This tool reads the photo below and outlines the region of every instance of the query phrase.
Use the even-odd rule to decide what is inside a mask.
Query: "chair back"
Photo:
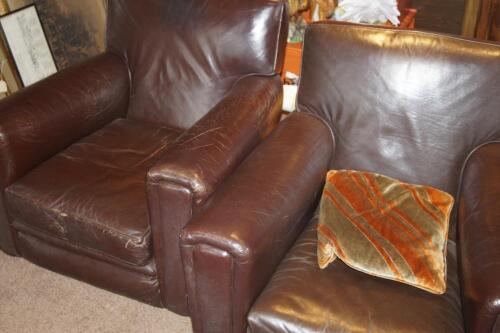
[[[128,117],[158,122],[185,129],[190,127],[220,101],[237,80],[244,76],[252,74],[272,75],[281,71],[287,34],[287,14],[285,0],[110,0],[108,6],[107,49],[123,58],[130,70],[131,89]]]
[[[432,33],[336,23],[312,24],[306,32],[302,73],[298,97],[298,110],[320,116],[332,127],[336,142],[335,156],[330,165],[331,169],[354,169],[380,173],[403,181],[434,186],[457,197],[462,166],[467,156],[473,149],[486,142],[500,138],[500,45]]]

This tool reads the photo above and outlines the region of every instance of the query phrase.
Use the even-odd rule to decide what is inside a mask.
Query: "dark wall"
[[[418,29],[428,30],[456,34],[461,34],[461,27],[465,4],[465,0],[413,0],[413,6],[419,10],[417,17],[416,24]]]
[[[105,21],[105,13],[103,0],[34,0],[41,20],[45,30],[47,38],[52,50],[58,69],[63,69],[97,54],[101,53],[104,49]]]

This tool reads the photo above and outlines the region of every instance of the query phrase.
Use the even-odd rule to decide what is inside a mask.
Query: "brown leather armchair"
[[[107,52],[78,66],[64,71],[0,102],[0,248],[7,253],[20,256],[49,269],[156,306],[164,307],[184,315],[188,314],[187,298],[179,246],[179,233],[211,195],[246,156],[275,126],[280,116],[282,94],[280,76],[287,31],[286,4],[280,0],[209,0],[109,0],[108,13]]]
[[[298,98],[299,112],[281,123],[273,134],[257,148],[212,198],[211,206],[188,225],[182,233],[182,247],[194,326],[200,332],[329,332],[459,332],[491,332],[500,329],[500,208],[500,46],[438,34],[329,23],[311,25],[306,33],[302,74]],[[338,260],[323,271],[318,268],[316,256],[316,207],[327,169],[352,169],[372,171],[412,183],[431,185],[451,193],[458,199],[451,223],[448,259],[448,287],[445,295],[437,296],[415,288],[355,271]]]

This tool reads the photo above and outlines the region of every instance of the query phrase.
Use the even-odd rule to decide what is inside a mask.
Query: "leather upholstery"
[[[279,75],[266,77],[256,76],[248,76],[241,79],[217,106],[191,128],[183,133],[174,146],[156,164],[149,172],[147,186],[155,252],[155,258],[159,271],[159,277],[163,292],[164,302],[169,308],[187,313],[186,288],[184,282],[184,275],[179,246],[179,233],[197,211],[199,207],[234,170],[265,135],[274,128],[280,116],[282,101],[282,88]]]
[[[182,248],[191,309],[196,315],[192,321],[197,332],[243,332],[246,326],[242,319],[267,278],[305,223],[304,217],[319,203],[307,196],[320,190],[322,184],[309,174],[310,168],[316,168],[319,160],[330,159],[328,167],[334,169],[355,169],[379,173],[407,182],[432,186],[458,196],[462,165],[469,153],[483,143],[500,138],[500,65],[500,46],[437,34],[334,23],[310,24],[306,33],[302,74],[298,98],[299,113],[282,123],[276,133],[259,146],[213,198],[213,205],[188,225],[182,234]],[[451,238],[448,242],[448,289],[444,295],[437,295],[354,271],[338,261],[320,275],[315,255],[317,242],[314,219],[277,271],[249,315],[251,332],[354,332],[363,331],[386,332],[463,332],[464,324],[460,295],[462,291],[476,303],[464,309],[468,314],[481,314],[476,325],[488,324],[488,329],[499,329],[495,320],[497,293],[496,250],[490,258],[485,254],[495,236],[490,235],[485,243],[478,239],[492,229],[488,214],[479,207],[472,206],[460,214],[482,213],[473,217],[484,229],[474,236],[463,236],[474,240],[475,245],[466,247],[468,257],[485,261],[477,267],[493,274],[484,278],[470,263],[461,268],[463,281],[459,284],[459,257],[464,245]],[[321,119],[332,128],[336,143],[335,151],[321,149],[297,128],[308,124],[301,112]],[[497,187],[496,177],[486,177],[480,182],[493,181],[490,192]],[[280,136],[290,131],[295,133],[284,141]],[[292,189],[283,192],[282,184],[292,184]],[[279,140],[279,149],[271,149],[275,140]],[[463,194],[474,198],[475,189]],[[310,184],[296,185],[298,178]],[[322,145],[332,145],[324,138]],[[484,174],[492,173],[490,165]],[[489,200],[480,202],[489,207]],[[471,184],[476,178],[462,183]]]
[[[462,294],[466,327],[468,332],[500,332],[500,283],[500,205],[500,140],[482,146],[470,155],[464,169],[461,187],[458,224],[459,228],[459,240],[461,256],[461,272]]]
[[[67,242],[62,242],[54,238],[45,237],[39,234],[35,236],[19,232],[16,238],[16,243],[22,256],[31,262],[61,274],[66,275],[118,294],[136,299],[145,303],[161,307],[160,290],[158,280],[156,276],[156,268],[153,261],[142,267],[128,265],[126,266],[108,262],[80,248],[76,248]]]
[[[468,154],[477,146],[500,137],[499,89],[500,85],[500,46],[451,37],[411,31],[396,31],[372,27],[341,24],[316,24],[308,28],[304,49],[303,72],[298,98],[299,110],[322,117],[330,124],[337,140],[335,156],[330,165],[331,169],[357,169],[380,173],[405,181],[433,186],[457,195],[462,165]],[[461,308],[455,241],[449,240],[448,271],[448,290],[443,296],[432,295],[403,285],[370,277],[347,268],[342,262],[336,262],[323,274],[319,274],[314,253],[316,243],[314,221],[304,233],[276,273],[249,315],[251,332],[277,332],[300,331],[306,332],[371,331],[459,332],[464,330]],[[495,171],[497,164],[490,152],[487,164],[485,156],[471,158],[462,183],[460,252],[463,256],[462,283],[468,327],[473,332],[490,332],[497,318],[498,282],[499,274],[494,263],[499,259],[492,245],[499,231],[486,216],[495,216],[495,210],[489,205],[499,187]],[[484,231],[477,233],[477,226],[481,221]],[[478,181],[490,188],[475,185]],[[482,201],[485,194],[491,201]],[[485,176],[479,181],[475,174]],[[477,223],[467,221],[472,217]]]
[[[147,303],[168,308],[180,314],[189,315],[179,243],[180,232],[207,200],[253,149],[278,123],[282,99],[281,70],[287,31],[286,0],[245,0],[241,1],[189,0],[109,0],[107,53],[78,66],[62,72],[2,101],[0,109],[0,248],[11,254],[19,254],[35,263],[55,271]]]
[[[144,182],[147,172],[157,159],[180,134],[179,130],[125,119],[119,119],[76,143],[37,167],[20,180],[6,189],[6,201],[16,229],[25,228],[32,229],[32,233],[45,233],[71,243],[132,264],[145,265],[152,256],[151,234]]]
[[[216,105],[240,77],[255,73],[271,75],[281,70],[284,47],[288,30],[284,0],[162,0],[117,0],[109,2],[108,28],[107,38],[109,50],[121,55],[129,68],[132,82],[130,104],[128,116],[133,118],[165,123],[185,129],[190,127]]]
[[[436,295],[392,281],[371,276],[350,268],[338,259],[323,271],[318,268],[316,255],[317,241],[316,229],[317,217],[315,217],[294,245],[253,307],[249,316],[249,332],[255,333],[300,332],[306,333],[325,332],[416,332],[457,333],[464,332],[461,311],[456,246],[452,240],[448,245],[448,265],[447,290],[444,295]]]
[[[75,67],[57,74],[0,102],[0,189],[3,195],[4,188],[15,182],[37,165],[83,137],[90,134],[115,119],[125,114],[128,92],[128,77],[125,67],[118,57],[110,54],[104,54]],[[8,253],[15,254],[14,246],[8,230],[6,216],[0,212],[0,248]],[[0,204],[0,211],[4,210],[3,204]]]
[[[481,42],[474,42],[454,37],[429,33],[343,24],[312,24],[306,32],[302,75],[298,97],[298,110],[321,116],[330,124],[337,139],[337,146],[335,158],[330,165],[330,169],[353,169],[379,173],[405,182],[432,186],[451,194],[456,198],[462,164],[469,152],[482,143],[500,137],[499,86],[500,68],[499,64],[500,46]],[[454,219],[450,224],[450,235],[454,240]]]
[[[279,125],[266,141],[259,146],[227,181],[208,203],[210,207],[189,223],[182,233],[182,249],[189,295],[194,330],[198,332],[243,332],[246,326],[246,313],[296,236],[304,226],[311,203],[316,201],[332,150],[332,138],[329,128],[313,117],[301,114],[291,116]]]

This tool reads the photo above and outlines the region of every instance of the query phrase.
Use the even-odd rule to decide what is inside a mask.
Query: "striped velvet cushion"
[[[324,268],[338,257],[350,267],[372,275],[405,283],[436,294],[443,294],[446,289],[446,250],[449,219],[454,200],[451,195],[431,187],[407,184],[385,176],[366,172],[338,170],[328,172],[321,202],[318,230],[318,261],[320,268]]]

